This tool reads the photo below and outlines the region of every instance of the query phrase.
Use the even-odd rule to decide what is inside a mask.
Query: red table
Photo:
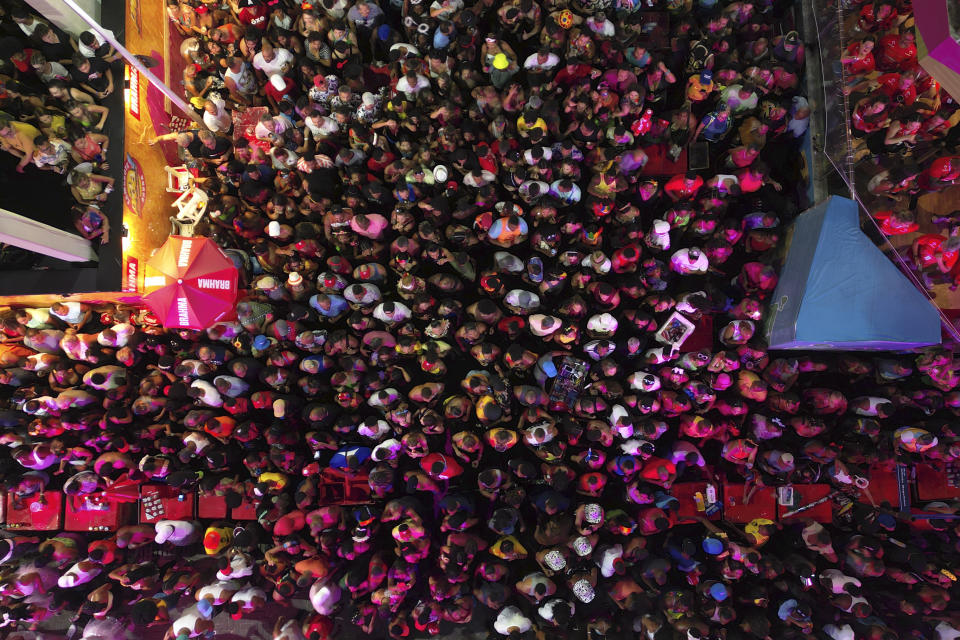
[[[763,487],[755,491],[748,504],[743,504],[744,484],[723,484],[723,516],[725,520],[736,523],[746,523],[758,518],[767,519],[773,521],[777,521],[777,513],[776,490],[772,487]]]
[[[197,517],[201,519],[220,520],[226,519],[237,520],[257,520],[255,503],[247,498],[243,498],[241,504],[231,510],[227,506],[225,497],[201,492],[198,497],[197,508]]]
[[[833,522],[833,500],[828,500],[814,507],[793,516],[785,516],[787,512],[811,503],[830,494],[834,489],[828,484],[815,484],[801,485],[793,485],[794,495],[794,505],[786,506],[778,504],[778,514],[781,521],[792,518],[809,519],[823,523]]]
[[[698,321],[694,330],[687,338],[677,351],[684,353],[705,350],[712,351],[714,340],[714,325],[712,315],[704,314]]]
[[[160,520],[193,520],[196,506],[196,495],[193,490],[181,495],[179,489],[161,484],[145,484],[140,487],[139,520],[140,524],[153,524]]]
[[[85,531],[116,531],[119,527],[129,524],[133,518],[135,507],[134,503],[100,502],[91,503],[102,508],[90,509],[84,498],[65,496],[65,530],[78,532]]]
[[[248,498],[244,497],[240,506],[234,508],[231,512],[231,518],[236,521],[245,520],[251,521],[257,519],[256,508],[256,503]]]
[[[222,519],[226,519],[228,510],[224,496],[216,496],[213,492],[208,493],[202,491],[198,493],[197,506],[197,518],[202,519],[210,519],[215,520]]]
[[[660,144],[644,146],[643,149],[644,153],[648,156],[648,160],[644,167],[640,170],[639,174],[643,176],[671,176],[684,173],[688,170],[687,154],[687,150],[685,146],[675,162],[668,154],[670,145],[663,143]]]
[[[57,491],[46,491],[40,494],[16,501],[14,494],[7,494],[5,499],[6,513],[6,529],[12,529],[38,531],[56,531],[61,530],[63,521],[63,495]],[[20,503],[15,507],[15,501]]]
[[[318,489],[318,504],[322,506],[338,504],[362,504],[370,501],[370,490],[367,473],[363,472],[351,475],[346,474],[336,469],[328,468],[321,471]]]
[[[868,490],[878,505],[887,502],[894,508],[898,508],[900,504],[899,494],[896,470],[887,468],[882,465],[872,465],[869,469],[868,475],[869,483]],[[865,495],[861,495],[859,502],[870,502]]]
[[[722,508],[711,515],[707,515],[705,509],[699,509],[695,496],[699,493],[705,507],[708,483],[702,482],[686,482],[673,484],[668,493],[679,501],[677,518],[681,520],[694,517],[705,517],[712,520],[720,519],[722,515]],[[721,503],[721,497],[717,487],[717,501]]]
[[[947,470],[942,464],[935,467],[930,464],[916,464],[916,476],[917,494],[920,501],[941,500],[948,500],[960,498],[960,487],[955,486],[956,482],[952,482]]]

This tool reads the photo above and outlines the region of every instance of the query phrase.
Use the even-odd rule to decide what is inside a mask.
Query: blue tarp
[[[868,350],[899,350],[939,344],[941,340],[939,315],[931,303],[860,230],[857,204],[849,199],[833,196],[798,216],[793,225],[788,242],[787,255],[769,311],[767,335],[770,349]]]

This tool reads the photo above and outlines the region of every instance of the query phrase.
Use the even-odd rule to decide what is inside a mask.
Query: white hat
[[[272,74],[269,79],[270,82],[274,88],[278,91],[285,91],[287,84],[284,78],[279,74]]]
[[[653,233],[657,235],[664,235],[669,233],[671,229],[669,223],[663,220],[659,219],[655,219],[653,222]]]
[[[275,220],[268,223],[267,228],[267,232],[268,236],[273,237],[279,236],[280,232],[280,223]]]
[[[368,106],[374,106],[376,103],[376,98],[373,93],[369,92],[364,92],[362,95],[362,101],[363,105]]]
[[[302,283],[303,279],[301,275],[297,272],[290,272],[288,276],[288,284],[296,286]]]
[[[447,181],[449,175],[447,167],[443,165],[437,165],[433,170],[435,182],[441,183]]]

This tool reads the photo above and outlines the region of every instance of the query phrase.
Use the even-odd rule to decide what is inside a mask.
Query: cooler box
[[[191,490],[183,494],[176,488],[161,484],[145,484],[140,487],[140,499],[139,520],[140,524],[153,524],[160,520],[193,520],[196,504],[196,492]]]
[[[63,522],[63,495],[57,491],[46,491],[41,494],[18,500],[13,494],[7,494],[5,499],[6,521],[6,528],[13,530],[48,531],[56,531],[61,530]]]
[[[744,490],[745,484],[723,484],[723,516],[725,520],[736,523],[747,523],[758,518],[767,519],[773,521],[777,521],[777,511],[776,490],[772,487],[763,487],[755,490],[748,504],[743,503]]]
[[[106,501],[91,501],[83,497],[71,496],[65,496],[65,530],[77,532],[88,531],[102,531],[107,532],[114,531],[132,521],[135,508],[134,503],[122,503]]]
[[[702,482],[684,482],[673,484],[668,493],[679,501],[676,513],[677,517],[681,522],[684,518],[701,517],[717,521],[722,515],[722,504],[719,486],[712,484],[716,493],[716,503],[708,510],[707,498],[708,486],[712,483]]]
[[[831,523],[833,518],[833,500],[829,500],[793,516],[786,516],[785,514],[795,509],[814,502],[832,493],[834,489],[828,484],[814,484],[804,485],[793,485],[793,503],[789,505],[780,504],[778,499],[778,509],[779,519],[789,521],[793,518],[802,519],[810,519],[822,523]]]
[[[916,464],[916,475],[917,495],[920,501],[950,500],[960,498],[960,488],[958,480],[958,467],[954,464],[945,465],[941,463],[936,467],[930,464]]]

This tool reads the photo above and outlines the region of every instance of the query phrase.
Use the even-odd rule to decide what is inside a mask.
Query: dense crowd
[[[916,214],[917,196],[951,187],[960,179],[960,155],[956,146],[960,138],[960,106],[919,63],[916,32],[911,2],[879,1],[858,3],[844,28],[849,43],[843,52],[842,60],[851,110],[850,122],[859,188],[882,232],[890,236],[916,233],[921,226]],[[931,220],[943,233],[926,233],[915,237],[909,257],[928,288],[941,282],[948,282],[955,288],[960,269],[956,264],[960,217],[954,212]]]
[[[165,626],[168,640],[215,636],[218,613],[240,618],[305,598],[311,610],[281,609],[274,640],[318,640],[345,635],[351,622],[369,637],[422,637],[487,623],[492,637],[895,640],[960,638],[955,606],[958,543],[953,504],[925,505],[944,516],[919,525],[869,494],[869,470],[926,460],[942,466],[960,457],[954,414],[960,407],[954,358],[948,350],[874,357],[768,354],[761,332],[783,230],[804,203],[797,156],[810,112],[800,88],[805,53],[786,2],[552,0],[395,2],[233,3],[167,1],[167,11],[188,58],[183,87],[207,128],[169,135],[209,196],[206,219],[194,231],[213,237],[236,263],[249,294],[237,304],[237,318],[200,331],[163,329],[145,309],[68,302],[3,314],[1,476],[16,501],[50,488],[95,502],[129,500],[129,488],[150,481],[257,505],[253,522],[167,520],[108,533],[8,536],[0,541],[0,624],[23,633],[53,614],[68,613],[83,638],[119,638],[130,627]],[[741,487],[744,503],[770,487],[829,484],[834,520],[754,518],[745,524],[680,516],[675,484],[700,480]],[[322,504],[324,475],[331,470],[366,487],[364,504]],[[232,132],[234,115],[266,105],[250,137]],[[701,350],[683,351],[691,326],[710,327],[717,326]]]
[[[84,31],[74,37],[30,10],[28,6],[19,2],[5,2],[0,8],[0,149],[19,158],[16,171],[22,173],[29,167],[62,174],[76,203],[71,212],[74,227],[83,237],[108,242],[109,222],[102,210],[114,183],[106,157],[110,139],[102,131],[110,110],[99,103],[115,91],[115,81],[111,64],[119,59],[119,54],[94,31]]]

